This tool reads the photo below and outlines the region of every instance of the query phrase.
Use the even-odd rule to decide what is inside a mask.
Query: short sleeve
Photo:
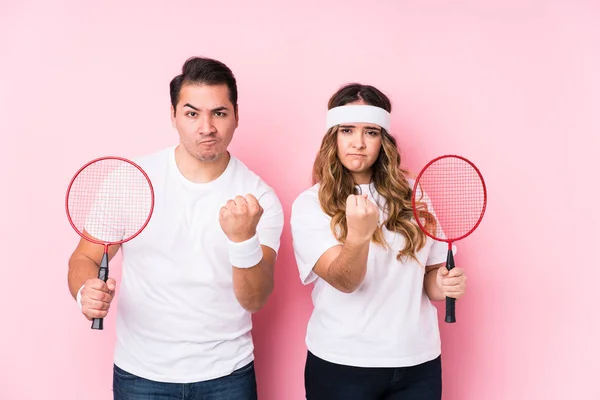
[[[428,255],[426,266],[429,266],[438,264],[445,263],[447,259],[447,254],[448,244],[444,242],[436,241],[432,239],[428,238],[428,240],[432,240],[433,242]]]
[[[318,277],[313,271],[314,266],[320,257],[329,249],[337,245],[341,244],[335,237],[330,227],[331,218],[324,213],[321,209],[317,193],[312,189],[301,194],[294,202],[292,206],[291,219],[291,229],[294,252],[301,280],[304,285],[309,284],[315,281]]]
[[[279,251],[280,241],[284,223],[284,215],[281,203],[274,190],[264,184],[265,188],[262,193],[257,198],[260,204],[263,209],[263,213],[257,226],[257,232],[260,243],[273,249],[276,253]]]

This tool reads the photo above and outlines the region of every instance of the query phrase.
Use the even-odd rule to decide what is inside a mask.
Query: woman
[[[456,267],[449,272],[444,266],[447,254],[447,245],[427,238],[414,221],[411,200],[413,182],[400,167],[401,162],[395,139],[389,134],[391,102],[382,92],[370,85],[350,84],[337,91],[328,102],[327,129],[313,167],[313,186],[299,195],[292,205],[291,223],[294,249],[302,283],[315,283],[312,295],[314,307],[308,326],[306,340],[308,352],[305,370],[305,387],[307,400],[441,399],[441,348],[436,309],[431,302],[444,300],[446,296],[459,298],[464,294],[466,278],[461,268]],[[420,203],[420,217],[427,223],[436,223],[430,205],[423,199]]]

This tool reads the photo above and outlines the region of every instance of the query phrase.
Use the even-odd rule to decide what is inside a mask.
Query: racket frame
[[[99,269],[98,278],[106,282],[109,274],[108,247],[114,245],[121,244],[131,240],[140,234],[147,226],[153,214],[154,206],[154,189],[151,181],[148,175],[139,165],[128,159],[122,157],[112,156],[106,156],[94,159],[88,162],[84,165],[75,173],[68,186],[65,199],[65,208],[68,220],[70,224],[80,237],[92,243],[102,245],[104,249],[101,263]],[[150,189],[151,201],[150,208],[147,219],[139,230],[135,234],[118,241],[102,241],[86,235],[76,227],[71,217],[69,210],[69,197],[71,189],[79,174],[92,164],[106,160],[115,160],[125,162],[137,168],[142,174],[146,180]],[[94,318],[92,322],[91,328],[95,330],[103,330],[103,318]]]
[[[422,168],[416,179],[413,187],[412,200],[413,213],[415,220],[422,232],[432,239],[440,242],[444,242],[448,244],[448,248],[446,264],[446,268],[450,271],[455,266],[452,246],[454,242],[465,238],[471,234],[478,227],[482,220],[486,210],[487,202],[487,191],[485,182],[480,171],[474,163],[464,157],[456,155],[443,155],[433,159]],[[429,232],[421,222],[416,207],[416,196],[421,178],[427,169],[433,164],[445,158],[454,158],[459,159],[469,164],[476,172],[480,178],[483,190],[483,203],[481,213],[479,218],[475,225],[465,234],[457,238],[439,238]],[[445,323],[456,323],[455,310],[455,303],[456,299],[450,297],[446,297],[446,306]],[[421,188],[421,194],[425,193]]]

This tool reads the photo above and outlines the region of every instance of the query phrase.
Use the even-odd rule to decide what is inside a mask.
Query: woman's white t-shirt
[[[427,238],[426,246],[416,253],[421,265],[411,258],[400,262],[396,259],[397,252],[404,247],[405,239],[401,234],[389,232],[383,227],[384,236],[389,245],[388,249],[372,242],[369,249],[366,275],[360,287],[352,293],[344,293],[334,288],[313,272],[313,268],[320,257],[330,248],[340,244],[330,229],[331,218],[322,211],[318,197],[318,184],[298,195],[292,206],[291,223],[294,250],[302,282],[306,284],[314,283],[312,297],[314,308],[308,324],[306,342],[309,351],[318,357],[330,362],[345,365],[363,367],[400,367],[416,365],[435,359],[441,352],[440,339],[436,309],[427,296],[423,286],[425,266],[446,262],[447,244]],[[361,191],[382,208],[385,202],[372,185],[360,185]],[[385,219],[381,210],[380,221]]]

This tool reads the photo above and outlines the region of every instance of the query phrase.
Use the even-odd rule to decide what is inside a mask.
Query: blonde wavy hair
[[[412,204],[412,189],[404,175],[408,172],[401,168],[401,159],[395,139],[382,128],[381,132],[382,142],[380,153],[372,168],[373,172],[371,180],[375,189],[385,200],[385,212],[388,218],[374,232],[372,241],[382,246],[389,247],[383,236],[382,225],[389,231],[401,234],[406,239],[404,248],[400,250],[396,258],[400,260],[409,256],[417,261],[416,254],[426,243],[426,236],[414,220]],[[327,130],[313,166],[313,184],[320,183],[319,194],[318,194],[321,207],[326,214],[331,217],[331,230],[339,241],[344,243],[348,233],[345,214],[347,197],[352,194],[360,194],[349,170],[344,167],[337,155],[337,143],[338,125]],[[340,88],[329,100],[328,109],[361,100],[368,104],[379,107],[391,112],[391,102],[382,92],[372,86],[353,83]],[[428,212],[426,203],[422,201],[416,203],[419,217],[425,224],[429,232],[435,231],[436,221],[432,214]]]

